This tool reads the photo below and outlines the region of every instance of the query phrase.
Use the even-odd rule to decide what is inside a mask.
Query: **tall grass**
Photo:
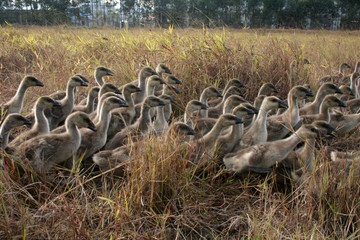
[[[204,170],[188,167],[192,146],[182,146],[182,138],[160,136],[142,140],[141,148],[135,146],[130,156],[132,166],[124,168],[124,178],[114,178],[110,174],[90,173],[83,170],[73,171],[70,177],[61,176],[59,172],[54,176],[38,176],[27,169],[22,175],[16,171],[16,167],[0,171],[0,238],[20,238],[37,239],[41,238],[110,239],[211,239],[264,238],[277,239],[282,238],[297,239],[354,238],[359,237],[359,181],[356,174],[357,166],[353,166],[354,172],[349,178],[330,168],[320,168],[301,186],[288,179],[277,181],[281,177],[274,173],[264,176],[251,175],[237,176],[225,170],[223,166],[215,164],[213,168]],[[180,103],[182,110],[188,101],[198,97],[205,87],[211,85],[222,88],[228,79],[237,77],[247,85],[246,98],[252,100],[263,82],[272,82],[279,88],[283,99],[292,85],[310,83],[315,90],[318,86],[315,80],[324,75],[336,72],[340,63],[345,62],[355,66],[360,51],[359,32],[238,30],[226,29],[143,29],[120,30],[112,28],[94,29],[63,27],[42,28],[38,27],[25,28],[8,26],[0,28],[0,60],[1,102],[8,100],[15,92],[22,77],[27,74],[32,74],[44,82],[45,88],[32,88],[26,96],[25,111],[29,111],[37,97],[65,88],[67,80],[75,73],[80,73],[89,78],[91,85],[95,85],[92,75],[96,66],[103,65],[115,72],[115,76],[106,79],[120,86],[136,78],[138,70],[143,66],[154,66],[164,61],[177,77],[183,81]],[[331,146],[353,149],[359,147],[354,135],[348,138],[332,140]],[[286,72],[290,70],[290,63],[293,63],[293,79],[288,82]],[[327,154],[319,154],[318,162],[327,162]],[[305,64],[303,59],[308,59],[312,64]]]

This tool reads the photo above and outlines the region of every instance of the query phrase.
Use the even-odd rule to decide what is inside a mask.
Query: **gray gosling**
[[[213,87],[208,87],[204,89],[200,97],[200,102],[207,105],[208,103],[208,99],[211,98],[221,98],[223,97],[221,93],[216,89]],[[208,116],[208,109],[204,110],[200,110],[199,116],[207,118]]]
[[[288,96],[288,104],[289,108],[287,108],[285,112],[279,115],[271,116],[268,118],[267,125],[268,136],[267,141],[273,141],[281,139],[285,137],[293,129],[300,120],[299,111],[298,101],[300,101],[308,97],[315,96],[309,90],[301,86],[295,86],[289,91]]]
[[[234,151],[238,151],[242,149],[259,143],[266,142],[268,135],[266,123],[267,123],[267,113],[273,109],[282,108],[286,108],[289,106],[285,102],[274,96],[269,96],[264,99],[261,105],[256,121],[247,129],[239,144],[235,145]]]
[[[41,97],[36,101],[35,106],[34,113],[35,111],[35,122],[30,130],[24,132],[19,135],[12,141],[11,142],[9,146],[11,147],[15,147],[19,145],[23,142],[27,140],[36,136],[41,135],[48,134],[50,131],[50,129],[48,121],[45,115],[45,111],[49,109],[51,109],[55,106],[61,106],[59,105],[61,104],[49,97],[43,96],[45,97]]]
[[[88,85],[81,78],[77,76],[72,76],[69,81],[67,85],[66,96],[65,98],[59,101],[61,105],[62,106],[54,106],[51,111],[51,115],[49,116],[47,115],[49,123],[50,129],[50,130],[54,129],[63,121],[64,121],[69,114],[72,113],[75,101],[74,90],[76,87],[83,86],[87,87]]]
[[[193,128],[194,126],[194,120],[196,120],[196,118],[195,113],[202,109],[205,110],[209,107],[205,104],[197,100],[192,100],[188,102],[186,108],[185,107],[184,119],[184,123],[186,123],[189,127]]]
[[[40,81],[32,76],[25,76],[21,82],[18,88],[16,93],[12,99],[1,106],[1,116],[0,118],[2,123],[4,121],[8,114],[15,113],[21,113],[23,107],[23,103],[25,95],[26,92],[29,87],[36,86],[42,87],[45,85]]]
[[[93,87],[89,90],[85,105],[79,104],[75,106],[74,105],[73,111],[80,111],[89,114],[93,112],[95,108],[95,100],[97,99],[100,89],[98,86],[94,86],[96,87]]]
[[[215,106],[211,107],[209,107],[208,112],[209,117],[216,117],[220,116],[223,112],[223,110],[225,102],[230,96],[235,95],[242,97],[244,97],[240,89],[234,86],[233,86],[229,88],[228,88],[220,102]],[[247,102],[244,98],[243,102]],[[209,103],[210,105],[210,100]]]
[[[248,116],[244,118],[244,127],[247,127],[255,122],[259,112],[259,110],[264,99],[265,99],[266,95],[260,95],[256,97],[254,101],[254,108],[258,111],[253,111],[255,112],[254,116]]]
[[[239,90],[240,90],[240,93],[234,93],[232,94],[237,94],[243,97],[244,97],[242,92],[240,89],[244,87],[247,87],[238,79],[235,78],[230,80],[226,83],[224,90],[223,88],[222,93],[224,96],[224,98],[226,98],[226,94],[229,89],[230,88],[234,87]],[[223,101],[222,99],[215,99],[208,101],[208,107],[213,107],[217,105]]]
[[[191,156],[192,161],[195,165],[211,163],[210,162],[215,155],[217,147],[216,143],[223,129],[224,129],[233,125],[243,123],[243,120],[239,118],[234,115],[226,113],[228,114],[222,114],[217,121],[213,128],[203,137],[197,140],[193,143],[194,151]]]
[[[336,82],[342,79],[345,75],[344,76],[344,71],[346,68],[351,69],[351,66],[349,64],[345,63],[341,63],[339,67],[338,73],[336,74],[331,75],[327,75],[321,78],[320,79],[319,81],[321,84],[327,82],[332,82],[330,81]]]
[[[232,171],[240,173],[250,169],[267,169],[273,166],[278,163],[282,162],[288,155],[299,143],[307,138],[314,137],[324,134],[311,125],[305,125],[301,126],[301,128],[288,138],[271,142],[266,142],[254,145],[235,153],[229,153],[223,158],[226,168]]]
[[[343,92],[335,85],[331,83],[323,83],[318,90],[315,98],[313,102],[307,104],[303,107],[300,110],[300,115],[301,115],[308,114],[306,115],[313,114],[318,114],[320,111],[320,106],[326,96],[332,94],[338,93],[339,94],[343,94]]]
[[[86,159],[102,148],[106,144],[107,138],[107,133],[111,117],[111,110],[115,108],[122,107],[127,107],[127,104],[123,101],[116,97],[110,97],[103,101],[99,122],[95,124],[97,131],[95,132],[85,128],[79,129],[82,137],[80,146],[77,153],[81,154],[85,152],[84,159]]]
[[[62,90],[58,90],[60,91],[57,91],[48,95],[49,97],[57,101],[58,101],[66,97],[66,91]],[[76,76],[82,79],[84,82],[89,83],[88,79],[87,79],[83,76],[80,74],[76,74],[73,76]],[[86,99],[84,99],[79,103],[83,105],[86,104]],[[74,96],[76,92],[76,89],[74,89]]]
[[[136,85],[137,82],[138,84],[138,86],[141,90],[141,92],[134,93],[133,95],[134,103],[137,104],[143,102],[146,96],[146,79],[151,76],[157,74],[152,68],[148,67],[144,67],[139,73],[138,80],[130,83]]]
[[[275,94],[279,93],[278,89],[271,83],[264,83],[259,90],[257,97],[258,96],[262,95],[269,96],[271,96],[274,92]]]
[[[31,125],[31,121],[17,113],[12,113],[7,116],[0,128],[0,136],[2,136],[2,141],[0,141],[1,145],[0,147],[5,150],[9,142],[10,131],[14,128],[24,125]]]
[[[105,150],[110,150],[126,144],[130,137],[135,137],[141,134],[146,136],[150,134],[150,130],[151,130],[150,126],[151,122],[150,113],[150,109],[154,107],[161,106],[165,106],[165,103],[160,99],[154,96],[149,96],[143,101],[142,105],[141,114],[139,118],[135,123],[125,128],[116,134],[105,146]]]
[[[65,122],[66,132],[59,134],[51,134],[41,135],[28,140],[19,145],[16,149],[19,154],[24,157],[29,164],[28,165],[38,172],[48,172],[54,165],[59,164],[74,156],[74,155],[80,146],[81,140],[81,135],[78,128],[82,127],[86,127],[96,132],[96,127],[86,114],[81,112],[76,112],[71,114],[67,117]]]

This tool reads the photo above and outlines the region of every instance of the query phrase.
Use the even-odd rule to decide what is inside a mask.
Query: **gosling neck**
[[[103,79],[103,76],[100,72],[96,71],[95,70],[94,77],[99,86],[101,87],[105,82]]]
[[[205,144],[208,148],[212,148],[216,141],[222,131],[224,126],[223,125],[221,119],[219,119],[211,130],[211,131],[206,134],[203,138],[203,140]]]
[[[301,158],[304,162],[303,163],[306,168],[311,171],[313,168],[313,161],[315,158],[314,153],[315,143],[315,139],[313,138],[309,139],[306,139],[305,147],[304,148],[299,154]]]
[[[208,103],[208,98],[206,90],[204,91],[203,92],[200,97],[200,102],[202,102],[202,103],[207,105]],[[208,109],[204,110],[200,110],[200,116],[206,118],[208,117]]]
[[[167,121],[165,117],[164,108],[166,106],[159,106],[157,107],[156,108],[156,118],[154,122],[154,125],[160,126],[164,126],[164,129],[166,129]]]
[[[288,138],[276,141],[276,145],[277,144],[282,147],[276,149],[279,151],[279,155],[283,156],[285,158],[298,144],[302,141],[300,137],[298,136],[297,132],[294,134],[293,134],[289,137]],[[284,160],[282,159],[281,159],[279,160]]]
[[[149,126],[151,123],[150,111],[150,107],[145,103],[143,103],[141,108],[140,121],[139,129],[142,133],[143,132],[147,131]]]
[[[328,102],[323,102],[320,107],[320,111],[319,116],[321,117],[317,120],[323,120],[328,122],[330,121],[329,106],[327,103]]]
[[[73,119],[67,119],[65,123],[66,132],[70,135],[71,139],[74,139],[80,142],[81,140],[81,135],[79,130],[76,124],[75,124]]]
[[[24,81],[22,81],[15,95],[12,100],[13,106],[18,109],[17,112],[21,112],[23,106],[23,102],[26,90],[27,90],[28,86],[27,87]]]
[[[49,123],[44,113],[44,108],[40,107],[41,106],[36,106],[35,109],[35,121],[33,129],[38,129],[39,135],[42,134],[48,134],[50,131]]]
[[[293,126],[296,125],[300,118],[299,115],[299,110],[298,99],[291,91],[288,95],[288,109],[282,114],[287,118],[286,121],[287,122]]]
[[[2,141],[0,141],[2,143],[0,147],[3,149],[5,149],[9,142],[9,138],[11,127],[5,122],[1,125],[0,130],[0,135],[3,137]]]

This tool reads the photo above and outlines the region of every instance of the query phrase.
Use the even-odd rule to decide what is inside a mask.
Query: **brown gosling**
[[[223,111],[223,109],[225,102],[230,96],[235,95],[239,96],[244,97],[243,93],[241,92],[240,88],[238,88],[234,86],[233,86],[229,88],[228,89],[225,93],[222,99],[215,99],[221,101],[215,106],[209,107],[208,113],[210,118],[211,116],[212,118],[211,114],[215,112],[217,115],[218,117]],[[209,104],[211,104],[211,101],[209,101]],[[245,99],[244,100],[245,102]]]
[[[9,142],[10,131],[14,128],[24,125],[31,125],[31,121],[17,113],[12,113],[7,116],[0,128],[0,135],[3,138],[1,142],[0,148],[5,149],[7,146]]]
[[[194,117],[194,113],[197,112],[202,109],[205,110],[209,107],[205,104],[197,100],[192,100],[188,102],[186,108],[185,107],[184,119],[184,123],[188,125],[189,127],[193,128],[194,126],[194,121],[196,117]]]
[[[252,117],[248,116],[244,118],[244,127],[247,127],[255,122],[258,114],[259,112],[258,110],[260,109],[262,103],[266,96],[267,95],[260,95],[256,97],[254,101],[254,108],[258,111],[253,111],[256,113]]]
[[[48,96],[56,101],[58,101],[66,97],[66,91],[62,90],[60,90],[55,92],[48,95]],[[83,76],[80,74],[75,74],[74,76],[80,77],[84,82],[89,83],[88,79]],[[85,105],[86,103],[86,99],[83,99],[79,104]],[[74,96],[76,92],[76,89],[74,89]]]
[[[167,76],[165,80],[165,84],[163,85],[159,85],[155,87],[155,94],[156,96],[161,95],[162,92],[164,88],[164,86],[169,85],[175,84],[180,85],[183,83],[176,77],[172,75],[168,75],[170,76]]]
[[[207,105],[209,97],[210,98],[221,98],[223,97],[221,93],[216,89],[213,87],[208,87],[204,89],[200,97],[200,102]],[[208,109],[204,110],[200,110],[199,116],[202,117],[208,117]]]
[[[89,90],[85,105],[79,104],[75,106],[74,105],[73,111],[80,111],[89,114],[94,111],[95,105],[95,100],[97,99],[100,89],[98,86],[94,86],[96,87],[93,87]]]
[[[137,82],[138,84],[138,86],[141,90],[141,92],[134,93],[133,99],[134,97],[134,103],[136,104],[140,103],[145,99],[146,95],[146,79],[151,76],[157,74],[152,68],[148,67],[144,67],[139,73],[138,80],[130,83],[136,85]]]
[[[23,107],[23,103],[25,95],[26,92],[29,87],[36,86],[42,87],[45,85],[40,81],[32,76],[25,76],[21,82],[18,88],[16,93],[12,99],[1,106],[1,113],[0,111],[1,117],[0,115],[1,122],[3,122],[8,114],[15,113],[21,113]]]
[[[306,115],[313,114],[318,114],[320,111],[320,106],[327,95],[338,93],[339,94],[343,94],[343,92],[335,85],[331,83],[323,83],[318,90],[315,98],[313,102],[309,103],[300,109],[300,115],[301,115],[308,114]]]
[[[278,163],[282,162],[288,155],[299,143],[307,138],[313,138],[324,134],[311,125],[305,124],[301,128],[288,138],[271,142],[266,142],[254,145],[235,153],[230,153],[225,156],[223,160],[227,168],[232,171],[240,173],[250,169],[267,169],[273,166]]]
[[[146,136],[150,134],[150,129],[151,131],[150,124],[151,124],[150,111],[151,108],[159,106],[165,106],[165,103],[160,99],[154,96],[149,96],[143,101],[142,105],[141,114],[139,118],[135,123],[125,128],[116,134],[105,146],[105,150],[110,150],[126,144],[129,139],[129,136],[136,136],[142,134]]]
[[[235,146],[234,151],[238,151],[244,148],[267,141],[268,134],[266,125],[267,121],[267,113],[273,109],[282,108],[286,108],[289,106],[285,102],[274,96],[269,96],[264,99],[261,105],[258,116],[253,124],[247,129],[240,142],[240,143]]]
[[[243,123],[243,120],[239,118],[234,115],[226,113],[228,114],[222,114],[219,118],[216,123],[213,127],[210,132],[209,132],[203,137],[197,140],[193,143],[194,151],[191,156],[192,163],[196,165],[210,163],[214,156],[216,151],[216,143],[223,129],[224,129],[233,125]]]
[[[51,130],[55,128],[63,121],[64,121],[69,114],[72,113],[75,101],[74,90],[76,87],[83,86],[87,87],[88,85],[81,78],[77,76],[72,76],[69,81],[67,85],[66,96],[65,98],[59,101],[61,105],[60,107],[56,106],[53,107],[51,111],[51,116],[47,115],[49,123],[50,129]]]
[[[113,169],[112,175],[123,177],[124,175],[126,167],[130,160],[130,157],[135,149],[140,148],[139,143],[133,143],[135,144],[130,144],[116,148],[112,150],[104,150],[97,153],[92,158],[95,164],[99,166],[100,170],[103,172]],[[172,134],[181,135],[194,135],[194,130],[185,124],[180,122],[175,122],[177,123],[172,124],[168,131],[168,135]]]
[[[168,130],[169,126],[169,125],[166,118],[165,117],[165,107],[173,102],[175,102],[177,99],[171,96],[167,95],[162,95],[158,97],[167,105],[163,106],[160,106],[156,107],[156,118],[152,124],[151,127],[155,134],[159,134],[163,132]]]
[[[35,106],[34,113],[35,111],[35,122],[30,130],[24,132],[19,135],[12,141],[11,142],[9,146],[11,147],[15,147],[19,145],[23,142],[29,139],[39,135],[42,135],[50,133],[50,129],[48,121],[45,115],[45,111],[49,109],[51,109],[55,106],[61,106],[59,105],[61,104],[49,97],[43,96],[45,97],[41,97],[36,101]]]
[[[285,112],[279,115],[270,116],[267,122],[267,126],[268,136],[267,141],[273,141],[281,139],[285,137],[296,125],[300,119],[298,102],[308,97],[315,96],[310,91],[302,86],[295,86],[289,91],[288,96],[288,104],[289,108],[287,108]]]
[[[222,159],[226,154],[232,152],[235,145],[239,142],[242,137],[244,133],[244,127],[243,122],[239,124],[234,125],[230,128],[232,128],[228,133],[224,134],[224,130],[221,135],[217,140],[216,145],[218,149],[217,152],[217,157]],[[249,115],[253,115],[254,111],[246,107],[244,106],[246,105],[241,104],[241,105],[234,108],[232,114],[242,119],[246,116]]]
[[[343,91],[343,94],[338,94],[334,95],[337,96],[340,100],[345,102],[346,101],[353,99],[355,96],[351,89],[348,85],[342,85],[338,88],[342,91]]]
[[[279,93],[278,89],[271,83],[264,83],[259,90],[257,97],[258,96],[263,95],[267,96],[271,96],[274,93]]]
[[[28,165],[38,172],[48,172],[54,165],[59,164],[74,156],[74,155],[80,146],[81,142],[81,135],[78,128],[82,127],[86,127],[96,132],[96,127],[86,114],[81,112],[76,112],[71,114],[67,117],[65,122],[66,132],[59,134],[51,134],[41,135],[28,140],[19,145],[16,149],[19,154],[25,158]]]
[[[122,94],[121,90],[115,86],[116,85],[109,83],[105,83],[100,89],[98,96],[98,100],[99,102],[96,107],[96,111],[90,114],[91,119],[92,118],[96,115],[99,115],[100,113],[101,104],[103,104],[99,101],[106,99],[107,98],[102,98],[104,94],[105,95],[107,93]]]
[[[110,97],[103,101],[99,122],[95,124],[97,131],[95,132],[85,128],[81,129],[80,128],[80,132],[82,137],[81,144],[78,150],[78,153],[81,154],[85,152],[84,159],[86,159],[102,148],[106,144],[107,138],[107,133],[111,117],[111,110],[115,108],[122,107],[127,107],[127,104],[123,101],[116,97]]]
[[[307,123],[311,123],[316,120],[320,120],[325,121],[329,123],[331,118],[331,116],[329,110],[330,108],[341,107],[346,107],[345,103],[338,99],[336,96],[332,95],[327,95],[324,99],[320,106],[320,113],[316,114],[312,114],[306,115],[301,116],[301,121],[299,121],[299,124]]]

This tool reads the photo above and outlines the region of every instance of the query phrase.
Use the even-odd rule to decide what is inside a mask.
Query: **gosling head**
[[[260,95],[256,97],[254,101],[254,107],[258,109],[260,109],[261,106],[266,96],[267,95]]]
[[[156,72],[161,74],[163,73],[172,74],[172,73],[166,64],[162,63],[159,63],[156,68]]]
[[[264,83],[262,87],[261,88],[261,95],[264,95],[269,96],[273,93],[279,93],[278,89],[271,83]]]
[[[335,85],[331,83],[324,83],[324,85],[323,83],[318,91],[323,91],[327,94],[333,94],[337,93],[339,94],[343,94],[343,92]]]
[[[79,76],[77,76],[75,75],[71,77],[68,83],[70,86],[75,87],[79,86],[83,86],[87,87],[88,85],[87,83],[82,80]]]
[[[154,76],[150,76],[147,81],[148,86],[151,86],[152,87],[160,85],[166,83],[157,75],[152,75]]]
[[[163,93],[169,95],[173,95],[182,93],[175,87],[170,85],[166,85],[164,88]]]
[[[104,107],[110,110],[116,108],[124,107],[128,107],[127,103],[122,99],[117,98],[119,97],[112,97],[114,96],[107,98],[104,102],[103,106],[106,106]]]
[[[8,115],[2,124],[2,127],[8,129],[10,129],[18,127],[24,125],[31,125],[32,123],[30,120],[17,113],[13,113]]]
[[[175,122],[172,127],[173,130],[176,134],[181,135],[194,135],[195,133],[194,129],[190,127],[184,123],[180,122]]]
[[[144,101],[144,105],[145,105],[151,108],[154,107],[160,106],[164,106],[166,105],[164,101],[157,97],[153,96],[148,96]]]
[[[349,86],[347,85],[341,85],[339,88],[343,93],[344,94],[348,96],[355,96],[353,92]]]
[[[170,76],[167,76],[166,81],[168,84],[177,84],[181,85],[182,83],[178,78],[172,75],[168,75]]]
[[[351,69],[351,66],[350,65],[346,63],[342,63],[341,66],[342,69],[348,68]]]
[[[325,134],[331,136],[335,137],[335,134],[334,136],[333,132],[335,133],[337,132],[335,128],[326,121],[318,120],[316,121],[315,121],[311,124]]]
[[[108,92],[112,92],[117,94],[121,94],[121,92],[114,84],[108,83],[104,83],[106,84],[103,84],[100,90],[99,94],[102,95]]]
[[[241,104],[241,105],[234,108],[232,112],[232,114],[240,118],[243,118],[248,115],[254,115],[254,111]]]
[[[146,78],[151,76],[153,75],[157,75],[157,73],[150,67],[144,67],[140,72],[140,74],[141,78],[146,79]]]
[[[234,107],[242,103],[246,103],[247,102],[243,97],[236,95],[231,95],[231,96],[227,98],[224,104],[227,106]]]
[[[273,110],[271,109],[284,108],[288,108],[288,104],[282,100],[274,96],[267,96],[269,97],[265,97],[261,106],[262,109],[264,107],[266,111]]]
[[[94,124],[90,119],[88,115],[82,112],[74,112],[67,117],[65,122],[66,126],[68,121],[75,123],[78,128],[82,128],[83,127],[88,128],[93,131],[95,131],[97,130]]]
[[[140,88],[130,83],[128,84],[126,84],[123,89],[125,95],[125,93],[127,93],[132,94],[130,93],[141,92],[142,90]]]
[[[191,113],[198,110],[204,110],[208,109],[208,106],[197,100],[192,100],[190,101],[189,101],[186,107],[186,111],[189,113]]]
[[[259,110],[249,103],[242,103],[241,106],[243,106],[252,111],[254,115],[255,114],[258,114]]]
[[[238,80],[240,79],[232,78],[234,79],[229,80],[227,84],[228,87],[235,86],[233,87],[241,88],[245,87],[245,86],[242,81]]]
[[[159,96],[160,99],[165,102],[165,104],[175,103],[177,99],[177,98],[164,94],[163,94]]]
[[[315,138],[320,137],[326,137],[326,135],[321,131],[312,125],[310,124],[305,124],[300,127],[300,128],[296,133],[300,138],[304,140],[307,139]]]
[[[114,74],[114,72],[113,72],[109,69],[103,66],[98,66],[100,67],[97,67],[95,71],[95,75],[102,77],[103,76],[113,76]]]
[[[235,86],[232,86],[228,88],[228,91],[227,89],[224,95],[237,95],[243,97],[244,97],[243,93],[242,93],[241,89]]]
[[[303,86],[296,86],[294,87],[293,87],[291,91],[293,95],[294,96],[298,99],[300,100],[304,99],[308,97],[312,97],[314,96],[312,92],[310,92],[312,91]]]
[[[328,95],[324,98],[323,103],[324,104],[326,104],[329,108],[332,107],[346,107],[345,103],[339,99],[334,95]]]
[[[46,109],[50,109],[55,106],[56,107],[60,107],[61,105],[60,103],[56,101],[49,97],[45,96],[43,96],[38,99],[35,105],[36,108]]]
[[[223,97],[221,93],[215,88],[211,86],[209,88],[208,86],[205,90],[204,88],[204,95],[205,93],[208,98],[214,97],[218,97],[222,98]]]
[[[96,86],[92,87],[89,91],[88,96],[89,94],[92,98],[96,98],[98,96],[100,89],[98,86]]]
[[[43,87],[44,85],[43,83],[34,77],[32,76],[25,76],[23,80],[22,79],[22,84],[23,84],[27,87],[36,86]]]
[[[218,121],[223,128],[238,124],[243,123],[243,120],[240,118],[232,114],[223,114],[219,117]]]
[[[75,74],[74,76],[80,77],[84,82],[89,83],[88,79],[83,76],[80,74]]]

